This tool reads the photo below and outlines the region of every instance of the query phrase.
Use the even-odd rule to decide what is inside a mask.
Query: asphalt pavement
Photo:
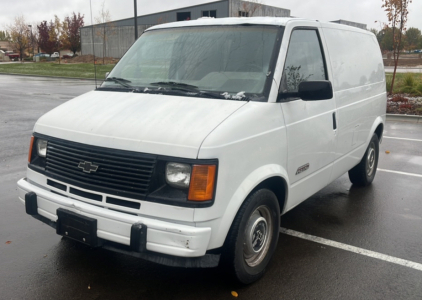
[[[17,201],[16,181],[25,176],[28,146],[33,125],[41,115],[73,97],[94,89],[93,81],[0,75],[0,299],[232,299],[231,291],[236,291],[241,299],[422,299],[422,124],[392,121],[387,122],[383,142],[380,148],[380,160],[375,180],[371,186],[364,188],[354,187],[344,175],[282,217],[279,245],[264,278],[249,286],[239,286],[229,282],[222,269],[187,269],[166,267],[102,249],[93,249],[57,236],[53,229],[27,215],[24,206]]]

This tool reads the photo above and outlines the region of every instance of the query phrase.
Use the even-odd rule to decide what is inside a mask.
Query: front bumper
[[[58,218],[57,213],[57,209],[62,208],[86,217],[92,218],[97,220],[97,234],[98,238],[107,242],[104,247],[121,252],[128,252],[125,247],[131,246],[131,229],[133,224],[143,224],[147,227],[146,242],[146,253],[126,253],[136,256],[161,263],[164,257],[166,261],[172,260],[171,257],[174,257],[174,261],[180,261],[180,258],[197,258],[205,256],[210,239],[211,235],[211,228],[202,228],[173,223],[144,217],[131,215],[102,208],[60,195],[51,192],[51,191],[29,182],[24,178],[18,181],[18,192],[20,201],[25,205],[25,195],[30,192],[36,193],[37,199],[37,206],[36,211],[39,215],[34,217],[54,227]],[[147,257],[155,253],[163,254],[158,261]],[[209,262],[209,256],[205,259]],[[170,263],[163,263],[169,265],[173,265]],[[191,263],[188,264],[184,266],[190,266]]]

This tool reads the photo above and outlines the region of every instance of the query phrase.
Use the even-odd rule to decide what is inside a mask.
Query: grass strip
[[[58,77],[82,78],[89,79],[94,79],[94,65],[85,63],[75,64],[42,63],[14,63],[10,64],[0,64],[0,73],[31,75]],[[111,71],[114,65],[96,65],[97,73],[97,78],[101,79],[105,79],[105,73]]]

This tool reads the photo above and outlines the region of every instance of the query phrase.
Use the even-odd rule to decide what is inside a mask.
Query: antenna
[[[93,59],[94,65],[94,73],[95,83],[95,87],[97,90],[97,84],[96,67],[95,58],[94,35],[94,27],[92,15],[92,5],[91,0],[90,1],[90,7],[91,21],[92,31],[91,29],[92,35],[92,45],[93,55],[94,61]]]

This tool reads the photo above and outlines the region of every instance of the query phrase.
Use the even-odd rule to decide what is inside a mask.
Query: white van
[[[94,247],[99,246],[170,266],[195,267],[214,267],[222,262],[241,283],[250,283],[261,277],[276,248],[279,236],[280,216],[290,210],[346,172],[354,184],[366,186],[373,181],[377,168],[379,145],[384,128],[386,108],[386,89],[383,63],[377,40],[371,32],[343,25],[298,19],[265,17],[251,18],[204,19],[158,25],[147,30],[128,51],[99,88],[76,98],[54,109],[40,118],[35,125],[29,153],[27,176],[18,182],[19,198],[30,215],[56,228],[57,233]]]

